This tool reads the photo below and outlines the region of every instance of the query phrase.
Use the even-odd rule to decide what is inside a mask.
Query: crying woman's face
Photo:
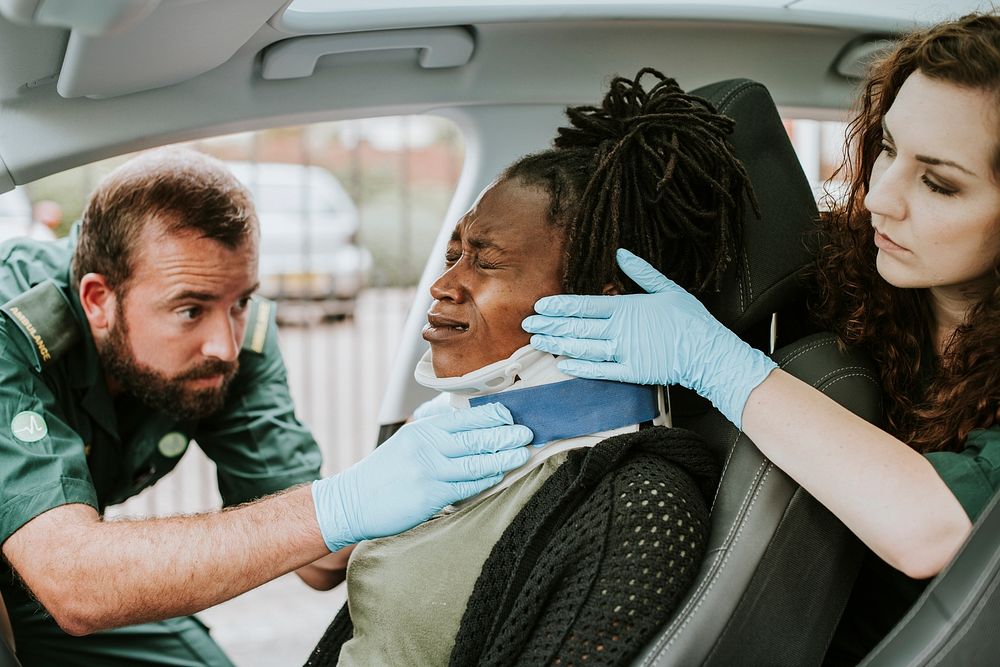
[[[524,185],[515,180],[497,182],[488,187],[456,226],[447,248],[444,271],[431,287],[432,302],[423,336],[431,345],[434,371],[439,378],[459,376],[505,358],[528,343],[529,336],[521,327],[522,320],[534,312],[534,304],[539,298],[562,292],[562,264],[564,237],[561,230],[548,222],[549,197],[543,190]]]

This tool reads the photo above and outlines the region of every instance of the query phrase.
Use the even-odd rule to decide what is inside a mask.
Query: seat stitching
[[[749,269],[749,262],[745,244],[742,248],[743,261],[746,268],[745,277],[749,294],[749,299],[752,303],[754,299],[753,284],[751,278],[751,273]],[[742,284],[741,286],[741,297],[742,295]],[[742,302],[741,307],[742,309]]]
[[[769,462],[768,467],[756,488],[751,501],[746,511],[743,515],[744,519],[739,522],[739,528],[733,540],[733,544],[738,542],[747,523],[745,517],[751,510],[754,505],[770,471],[775,467]],[[700,608],[704,600],[704,596],[699,596],[699,599],[693,610],[686,617],[681,625],[662,648],[666,650],[686,628],[692,617]],[[727,552],[712,578],[712,580],[705,590],[706,594],[711,591],[719,576],[728,563],[730,557],[734,549],[730,548]]]
[[[720,112],[725,112],[742,97],[760,85],[756,81],[744,80],[735,83],[727,90],[722,93],[722,99],[717,107]],[[749,262],[744,244],[741,250],[743,261],[744,276],[749,297],[747,300],[744,290],[744,280],[737,281],[740,300],[740,313],[746,312],[748,302],[752,303],[754,299],[753,288],[749,267]]]
[[[855,371],[864,374],[870,374],[865,366],[846,366],[829,372],[829,373],[814,381],[815,386],[821,385],[823,382],[839,373],[846,371]]]
[[[825,395],[827,389],[839,382],[854,377],[860,377],[868,381],[877,388],[879,384],[870,373],[851,373],[835,379],[822,389]]]
[[[733,537],[733,533],[737,528],[740,522],[735,522],[724,540],[722,545],[728,545],[731,541]],[[763,461],[756,471],[753,480],[756,483],[761,476],[761,471],[765,470],[769,462]],[[740,509],[739,514],[743,514],[747,505],[753,498],[749,495],[744,495],[743,504]],[[690,599],[677,617],[678,618],[689,609],[692,603]],[[700,583],[696,593],[699,593],[705,587],[707,579]],[[668,626],[667,630],[669,630],[678,623],[676,619]]]
[[[675,625],[676,621],[667,628],[665,634],[672,634],[669,639],[664,636],[654,644],[653,655],[657,655],[668,648],[686,628],[692,617],[700,608],[704,600],[700,590],[696,592],[697,602],[689,614],[685,613],[690,604],[686,605],[680,614],[686,616],[676,632],[671,633],[671,626]],[[765,482],[767,477],[774,466],[770,461],[764,461],[758,471],[758,475],[762,467],[766,469],[750,500],[749,505],[745,505],[746,511],[741,513],[744,518],[738,523],[739,527],[731,543],[738,542],[747,522],[745,518],[753,507]],[[713,573],[708,584],[704,589],[704,593],[708,593],[714,586],[721,572],[726,568],[733,549],[727,549],[722,561]],[[729,543],[729,535],[725,542]],[[732,535],[732,528],[729,534]]]
[[[731,84],[729,88],[722,93],[720,101],[718,105],[717,110],[721,112],[727,110],[730,105],[743,94],[744,91],[762,84],[751,80],[744,79],[735,81]]]
[[[783,367],[791,363],[806,353],[824,346],[828,346],[836,341],[833,339],[822,339],[824,340],[814,341],[803,348],[794,352],[789,358],[781,362],[781,366]]]
[[[714,568],[712,575],[702,582],[684,607],[656,642],[650,655],[642,664],[646,665],[653,664],[648,660],[653,659],[669,648],[684,631],[704,601],[704,596],[712,590],[734,551],[733,546],[738,542],[747,523],[746,516],[754,506],[769,473],[775,466],[770,461],[765,460],[754,476],[754,483],[760,478],[750,499],[745,497],[743,505],[740,509],[741,520],[733,526],[723,543],[725,554],[718,566]],[[861,377],[877,385],[870,373],[851,373],[831,382],[827,387],[831,387],[839,381],[852,377]],[[674,628],[682,617],[684,619],[676,630]],[[761,477],[759,472],[766,467],[766,471]],[[733,537],[733,529],[738,527],[736,533]],[[691,605],[693,600],[697,600],[692,609]]]
[[[737,431],[728,448],[729,452],[719,478],[720,480],[725,478],[726,473],[735,453],[735,445],[743,431]],[[710,507],[710,514],[714,507],[716,502],[721,488],[721,482],[716,488]]]

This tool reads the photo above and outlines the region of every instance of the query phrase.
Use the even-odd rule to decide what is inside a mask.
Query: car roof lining
[[[192,2],[74,0],[0,0],[0,101],[4,121],[0,127],[0,190],[95,160],[157,145],[226,133],[320,121],[489,105],[586,103],[597,99],[609,74],[631,75],[642,66],[656,66],[689,89],[719,79],[740,76],[762,81],[770,90],[779,106],[828,117],[848,108],[855,84],[832,69],[847,47],[943,15],[940,1],[904,0],[889,7],[859,0],[733,0],[726,2],[635,1],[615,4],[581,0],[474,3],[390,0],[368,3],[319,3],[307,27],[289,20],[301,6],[284,0],[219,0]],[[318,55],[311,76],[280,80],[264,79],[269,53],[290,43],[330,31],[363,45],[361,52]],[[426,68],[427,48],[405,44],[400,33],[441,25],[445,33],[468,35],[472,55],[452,58],[451,66]],[[946,10],[950,15],[982,5],[983,0],[961,0]]]
[[[284,36],[269,26],[263,27],[226,62],[195,77],[169,86],[106,99],[62,98],[52,82],[28,87],[25,79],[45,78],[48,70],[14,61],[0,76],[4,121],[0,126],[0,155],[16,182],[22,184],[87,162],[147,147],[227,133],[337,119],[406,114],[472,106],[559,105],[589,103],[598,98],[610,74],[632,75],[642,66],[654,65],[689,88],[730,76],[751,76],[768,86],[780,106],[837,110],[848,107],[854,83],[830,72],[830,65],[846,43],[859,37],[857,32],[826,28],[765,24],[752,26],[700,21],[566,21],[539,23],[497,23],[463,28],[475,36],[475,49],[468,63],[458,67],[420,68],[417,50],[373,51],[319,57],[312,76],[270,81],[261,76],[262,52]],[[0,45],[26,40],[22,33],[37,31],[48,39],[49,51],[33,53],[51,67],[64,36],[50,28],[22,28],[0,19]]]

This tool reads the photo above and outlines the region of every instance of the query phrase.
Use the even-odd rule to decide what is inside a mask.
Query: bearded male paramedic
[[[83,219],[66,239],[56,242],[11,241],[0,246],[0,538],[0,592],[10,614],[18,658],[25,665],[230,665],[201,623],[189,615],[293,570],[315,588],[329,588],[342,578],[329,553],[360,540],[405,531],[455,501],[479,493],[528,460],[529,429],[513,424],[506,409],[495,404],[409,423],[365,460],[338,475],[317,481],[321,459],[315,440],[295,416],[277,343],[272,304],[251,297],[257,286],[258,225],[249,194],[219,161],[188,151],[162,150],[138,156],[108,175],[90,197]],[[136,494],[172,469],[193,438],[217,466],[220,493],[228,510],[200,515],[155,519],[102,521],[103,508]]]

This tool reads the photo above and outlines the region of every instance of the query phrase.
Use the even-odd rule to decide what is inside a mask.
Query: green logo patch
[[[184,434],[177,432],[170,432],[163,436],[158,443],[158,449],[163,456],[170,458],[175,458],[184,452],[189,444],[189,440]]]
[[[47,425],[43,417],[39,414],[33,411],[24,411],[15,415],[11,423],[11,430],[14,436],[20,440],[27,443],[35,442],[45,437],[48,432]]]

